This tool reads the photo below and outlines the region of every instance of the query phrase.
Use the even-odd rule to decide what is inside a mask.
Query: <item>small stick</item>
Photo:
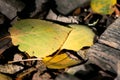
[[[116,16],[117,17],[119,17],[120,16],[120,12],[118,8],[115,6],[114,9]]]
[[[24,80],[21,78],[25,78],[24,77],[32,72],[38,70],[34,67],[30,67],[32,68],[29,68],[18,74],[17,75],[15,80]]]
[[[85,22],[92,14],[92,12],[91,12],[84,18]]]
[[[120,7],[120,4],[115,4],[119,7]]]
[[[13,61],[8,61],[9,64],[19,62],[31,61],[38,60],[42,60],[42,58],[35,58],[31,59],[26,59]]]

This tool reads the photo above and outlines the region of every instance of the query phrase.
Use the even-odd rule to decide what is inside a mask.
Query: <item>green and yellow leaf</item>
[[[70,27],[66,27],[61,25],[46,21],[42,20],[32,19],[27,19],[16,22],[9,30],[10,34],[11,34],[12,42],[15,45],[19,45],[19,49],[22,51],[24,51],[30,55],[31,56],[42,57],[44,62],[47,66],[47,67],[56,69],[61,68],[66,68],[66,67],[74,65],[80,62],[81,61],[77,61],[70,58],[66,53],[62,53],[58,55],[58,52],[64,49],[72,50],[77,52],[78,51],[82,48],[86,46],[91,46],[93,43],[94,38],[95,34],[94,33],[91,29],[86,26],[80,25],[70,25]],[[50,55],[54,53],[54,52],[59,51],[53,56],[48,56]]]
[[[117,0],[91,0],[91,7],[93,12],[101,14],[112,14],[114,10],[113,9],[112,7],[117,3]]]
[[[68,34],[71,30],[70,28],[64,27],[60,25],[55,24],[51,22],[44,21],[32,19],[28,19],[26,20],[22,20],[15,23],[11,29],[10,27],[10,31],[9,29],[11,35],[12,41],[14,45],[19,45],[19,49],[22,51],[24,51],[28,53],[29,53],[30,56],[43,57],[47,56],[59,49],[62,44],[63,44],[66,39],[66,38],[68,35]]]

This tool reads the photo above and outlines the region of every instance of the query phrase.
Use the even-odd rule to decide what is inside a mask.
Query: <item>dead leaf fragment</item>
[[[12,80],[12,78],[8,76],[1,73],[0,74],[0,79],[3,80]]]

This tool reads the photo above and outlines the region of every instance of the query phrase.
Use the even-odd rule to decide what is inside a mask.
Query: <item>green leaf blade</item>
[[[27,20],[23,20],[19,21],[9,30],[11,34],[13,44],[15,45],[19,45],[19,49],[22,51],[24,51],[28,53],[32,56],[43,57],[47,56],[59,49],[60,47],[63,43],[68,34],[71,29],[66,27],[63,27],[60,25],[55,24],[50,22],[38,20],[32,19],[34,20],[28,19]]]

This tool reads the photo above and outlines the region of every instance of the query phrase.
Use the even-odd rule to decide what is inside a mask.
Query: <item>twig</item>
[[[119,7],[120,7],[120,4],[115,4]]]
[[[90,12],[84,19],[85,22],[92,14],[92,12]]]
[[[22,80],[23,77],[24,79],[24,77],[32,72],[38,70],[34,67],[30,67],[32,68],[29,68],[18,74],[17,75],[15,80]]]
[[[120,16],[120,12],[118,8],[115,6],[114,5],[114,9],[113,7],[116,17],[119,17]],[[120,6],[119,5],[119,7],[120,7]]]
[[[42,60],[42,58],[35,58],[31,59],[26,59],[14,61],[8,61],[9,64],[19,62],[31,61],[38,60]]]

